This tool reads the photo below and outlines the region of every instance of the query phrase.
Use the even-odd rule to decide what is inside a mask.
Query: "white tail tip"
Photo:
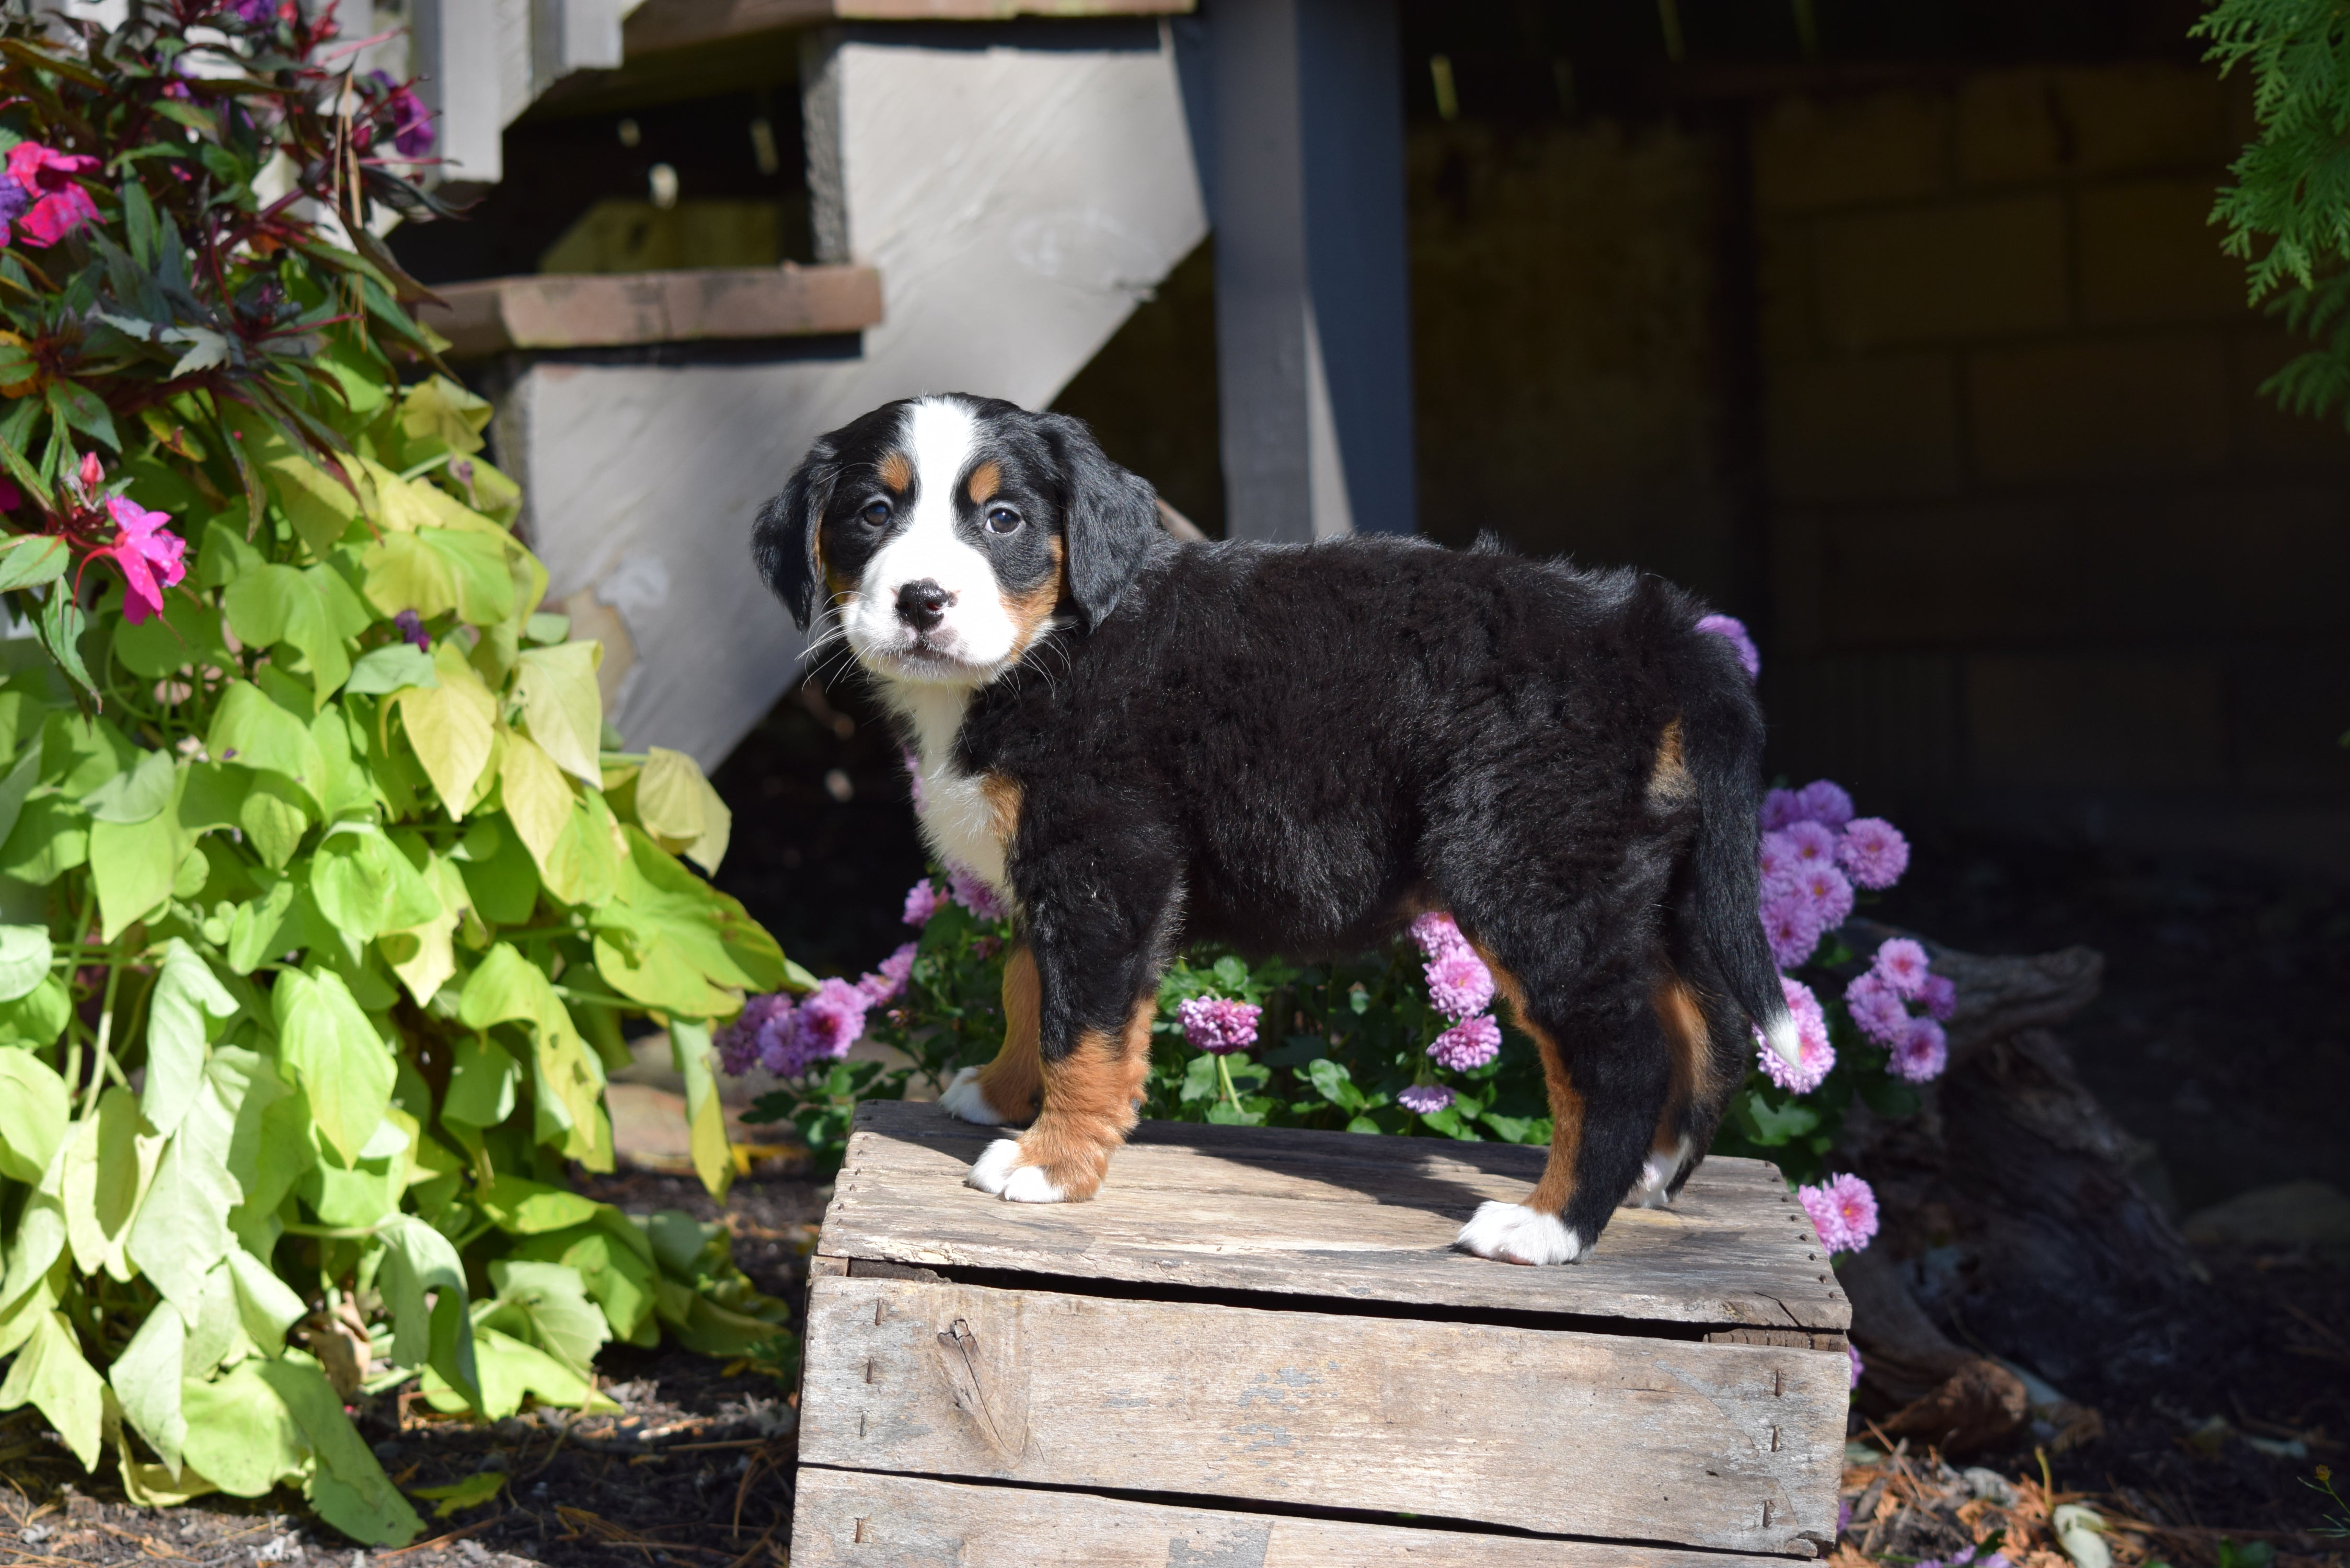
[[[1783,1015],[1765,1032],[1765,1042],[1769,1048],[1789,1065],[1799,1065],[1802,1058],[1801,1040],[1796,1024],[1792,1016]]]

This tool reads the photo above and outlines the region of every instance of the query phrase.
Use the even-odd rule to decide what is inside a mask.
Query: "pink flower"
[[[910,887],[905,898],[902,919],[905,924],[920,927],[926,924],[946,901],[935,886],[927,877]]]
[[[1831,781],[1824,779],[1814,781],[1797,792],[1797,804],[1804,819],[1832,829],[1840,829],[1853,819],[1855,808],[1849,793]]]
[[[1848,1343],[1847,1349],[1850,1364],[1850,1386],[1855,1388],[1858,1386],[1865,1371],[1865,1365],[1861,1356],[1857,1350]]]
[[[103,482],[104,469],[95,451],[84,453],[78,469],[78,477],[84,493],[92,493]]]
[[[1742,621],[1727,615],[1712,614],[1700,618],[1695,625],[1698,630],[1722,637],[1731,642],[1750,680],[1759,677],[1759,651]]]
[[[99,169],[99,161],[92,156],[59,153],[42,144],[26,140],[8,149],[5,177],[29,199],[29,207],[13,221],[16,234],[26,244],[47,248],[99,215],[89,195],[72,177]]]
[[[1798,1062],[1789,1064],[1757,1036],[1758,1058],[1765,1075],[1781,1086],[1803,1095],[1818,1087],[1835,1063],[1835,1054],[1829,1040],[1825,1014],[1814,994],[1804,983],[1782,976],[1783,992],[1795,1024],[1798,1042]]]
[[[1833,831],[1809,819],[1800,820],[1783,831],[1785,838],[1789,841],[1795,864],[1799,867],[1819,865],[1835,866],[1838,838]]]
[[[1895,884],[1907,869],[1911,852],[1905,837],[1893,826],[1880,818],[1862,818],[1850,821],[1836,848],[1836,857],[1860,887],[1881,890]]]
[[[854,985],[837,978],[827,978],[802,1001],[787,1020],[780,1019],[760,1030],[760,1062],[780,1076],[799,1076],[819,1062],[840,1059],[862,1034],[869,1001]]]
[[[878,972],[868,972],[860,977],[857,986],[872,1005],[883,1005],[893,1000],[903,992],[918,950],[918,943],[909,942],[899,946],[879,965]]]
[[[1783,971],[1800,966],[1810,958],[1825,929],[1820,924],[1818,908],[1798,888],[1791,888],[1765,903],[1761,913],[1765,934],[1778,967]]]
[[[1183,1000],[1178,1004],[1177,1012],[1188,1043],[1195,1049],[1211,1054],[1222,1055],[1246,1049],[1256,1042],[1261,1006],[1219,996],[1205,996]]]
[[[146,511],[126,497],[113,497],[105,505],[118,527],[115,541],[92,552],[92,557],[106,556],[115,561],[127,582],[124,602],[126,619],[135,626],[162,612],[162,588],[179,584],[185,576],[185,542],[164,527],[171,520],[165,513]]]
[[[1781,831],[1804,819],[1796,792],[1783,788],[1774,788],[1766,792],[1759,815],[1760,824],[1765,831]]]
[[[1930,1018],[1909,1018],[1899,1038],[1894,1043],[1890,1065],[1892,1072],[1910,1083],[1924,1083],[1938,1077],[1946,1068],[1948,1058],[1946,1034],[1940,1024]]]
[[[910,747],[902,749],[901,759],[910,779],[910,797],[914,809],[919,813],[925,807],[925,794],[919,757],[914,750]]]
[[[1001,920],[1009,914],[1008,907],[993,888],[975,874],[962,867],[949,865],[949,897],[978,919],[984,920]]]
[[[1495,982],[1488,967],[1464,942],[1455,949],[1440,953],[1423,966],[1431,1004],[1441,1013],[1457,1022],[1485,1011],[1495,994]]]
[[[789,1017],[795,1004],[788,994],[776,993],[748,998],[740,1012],[718,1032],[715,1041],[723,1072],[736,1077],[747,1072],[761,1055],[761,1032]]]
[[[1467,1019],[1442,1033],[1431,1044],[1427,1052],[1440,1065],[1453,1071],[1467,1071],[1485,1064],[1497,1055],[1502,1043],[1499,1023],[1488,1013]]]
[[[1917,999],[1921,993],[1929,975],[1927,956],[1921,945],[1913,940],[1896,938],[1880,944],[1872,962],[1872,971],[1905,1000]]]
[[[1824,1244],[1831,1252],[1862,1250],[1877,1233],[1879,1221],[1877,1199],[1867,1183],[1857,1176],[1847,1173],[1830,1178],[1819,1185],[1799,1187],[1795,1194],[1814,1223]]]
[[[1472,950],[1452,918],[1443,911],[1429,911],[1416,918],[1409,928],[1409,932],[1427,959],[1435,960],[1451,952]]]
[[[431,111],[409,87],[395,83],[386,71],[377,70],[369,73],[369,79],[384,93],[384,108],[393,120],[394,148],[403,158],[421,159],[432,151],[435,138]]]
[[[1823,932],[1839,928],[1853,910],[1855,894],[1845,876],[1832,866],[1815,864],[1805,868],[1797,877],[1797,886],[1817,912]]]
[[[1930,1016],[1936,1020],[1947,1023],[1954,1012],[1957,993],[1954,981],[1944,976],[1929,974],[1921,990],[1920,1000]]]
[[[1428,1116],[1442,1111],[1452,1104],[1455,1093],[1448,1087],[1433,1085],[1413,1085],[1399,1092],[1398,1102],[1405,1108],[1421,1116]]]
[[[1855,978],[1845,992],[1846,1004],[1856,1025],[1868,1037],[1888,1046],[1898,1044],[1912,1022],[1898,992],[1880,976],[1872,971]]]

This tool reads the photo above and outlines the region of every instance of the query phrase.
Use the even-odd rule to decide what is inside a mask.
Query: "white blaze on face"
[[[900,680],[970,688],[990,680],[1019,650],[1020,632],[1009,615],[988,556],[956,532],[959,489],[974,465],[979,431],[971,411],[949,400],[925,400],[908,409],[902,440],[914,468],[912,511],[896,535],[867,563],[858,597],[845,617],[847,639],[861,659],[880,672]],[[899,595],[907,586],[932,582],[949,597],[941,623],[923,633],[899,616]]]

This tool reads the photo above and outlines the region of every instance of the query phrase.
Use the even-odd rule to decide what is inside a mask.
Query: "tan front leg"
[[[995,1058],[984,1068],[962,1068],[941,1093],[941,1106],[960,1119],[983,1126],[1026,1122],[1036,1116],[1043,1091],[1039,1038],[1040,995],[1037,971],[1029,948],[1021,943],[1008,955],[1004,968],[1002,997],[1006,1027],[1003,1044]]]
[[[1156,1011],[1155,995],[1137,1001],[1121,1034],[1083,1033],[1067,1058],[1044,1065],[1043,1107],[1029,1129],[1017,1139],[998,1139],[975,1163],[967,1179],[972,1187],[1017,1202],[1083,1201],[1096,1195],[1105,1177],[1111,1156],[1139,1120],[1136,1107],[1149,1072],[1149,1028]]]

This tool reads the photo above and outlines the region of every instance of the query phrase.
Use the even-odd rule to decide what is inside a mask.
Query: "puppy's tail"
[[[1758,851],[1763,721],[1749,679],[1726,639],[1708,633],[1692,633],[1686,679],[1679,682],[1683,704],[1682,754],[1697,794],[1699,815],[1679,902],[1681,946],[1695,946],[1693,978],[1720,989],[1775,1053],[1792,1064],[1799,1058],[1800,1044],[1760,918]],[[1714,1041],[1717,1054],[1746,1061],[1752,1044],[1741,1029],[1737,1039]]]

